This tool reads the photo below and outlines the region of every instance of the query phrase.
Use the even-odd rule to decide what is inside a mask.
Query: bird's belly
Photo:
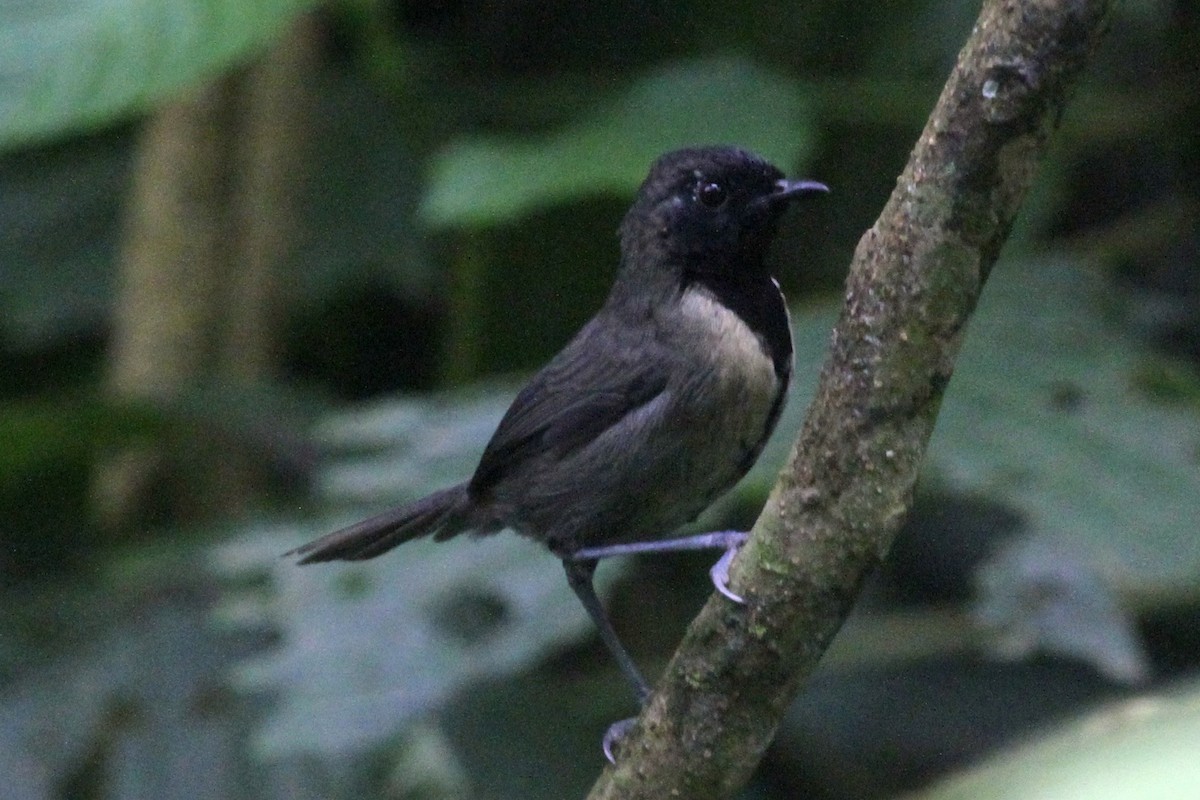
[[[622,542],[664,538],[695,517],[740,479],[754,462],[773,426],[784,385],[762,343],[739,318],[703,293],[684,300],[684,314],[668,342],[678,355],[667,390],[605,433],[553,472],[560,479],[519,516],[532,524],[530,533],[559,551]]]

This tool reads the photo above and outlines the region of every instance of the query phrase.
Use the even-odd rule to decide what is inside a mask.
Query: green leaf
[[[399,503],[462,480],[471,474],[486,444],[519,387],[502,384],[472,387],[450,395],[398,398],[361,406],[327,416],[314,431],[315,440],[329,458],[316,479],[318,489],[332,506],[361,508]]]
[[[161,549],[139,584],[104,580],[64,580],[28,585],[0,596],[0,771],[5,777],[5,800],[46,800],[53,797],[103,797],[110,800],[168,797],[178,800],[263,797],[246,792],[247,770],[231,758],[230,741],[237,740],[246,704],[236,705],[213,677],[227,667],[232,651],[229,643],[208,625],[210,583],[195,570],[194,554],[176,549],[170,555]],[[102,777],[96,781],[92,767],[101,751],[120,754],[103,760]],[[112,563],[93,551],[93,567],[103,571]],[[138,720],[134,725],[118,724],[121,719]]]
[[[1200,759],[1195,758],[1200,746],[1200,688],[1193,682],[1183,691],[1167,695],[1133,698],[1092,714],[1038,740],[1000,754],[982,764],[912,796],[910,800],[1025,800],[1029,798],[1054,798],[1058,800],[1125,800],[1129,798],[1188,798],[1200,796]]]
[[[538,207],[603,193],[630,194],[638,187],[652,161],[662,153],[682,146],[726,143],[744,146],[787,168],[806,155],[811,144],[808,107],[796,82],[742,60],[714,59],[680,63],[651,73],[623,93],[599,104],[591,114],[544,140],[481,138],[454,141],[436,158],[421,213],[427,223],[435,227],[492,225],[513,220]]]
[[[390,557],[364,563],[298,567],[292,560],[279,560],[283,540],[298,544],[297,532],[312,538],[326,528],[257,530],[222,549],[219,560],[227,572],[256,571],[269,563],[274,593],[270,603],[249,594],[243,603],[226,606],[225,617],[241,622],[259,622],[263,613],[283,634],[280,648],[244,664],[236,674],[241,687],[281,692],[279,703],[259,734],[257,748],[266,758],[279,758],[291,753],[343,753],[360,751],[387,738],[436,709],[464,687],[486,678],[513,674],[553,650],[591,631],[587,616],[569,588],[558,561],[538,545],[509,533],[477,540],[465,536],[444,544],[425,539],[410,542]],[[605,569],[601,588],[607,587],[614,570]]]
[[[149,106],[162,98],[218,73],[265,46],[299,10],[313,4],[311,0],[113,0],[83,3],[67,0],[33,0],[29,2],[0,4],[0,149],[96,127]]]
[[[1131,610],[1123,605],[1110,582],[1083,554],[1075,553],[1051,535],[1023,536],[1001,548],[977,572],[977,596],[972,610],[975,622],[983,626],[989,635],[987,643],[992,650],[1009,659],[1024,658],[1038,652],[1048,652],[1086,661],[1114,683],[1139,684],[1151,675],[1149,657],[1144,653]]]
[[[972,321],[930,448],[931,465],[939,479],[954,488],[984,493],[1022,511],[1032,531],[1087,562],[1137,608],[1197,599],[1200,592],[1200,536],[1196,536],[1200,510],[1200,427],[1192,409],[1160,403],[1142,388],[1139,376],[1152,357],[1148,349],[1113,323],[1119,311],[1110,285],[1102,277],[1071,264],[1028,261],[999,264],[984,292],[976,318]]]

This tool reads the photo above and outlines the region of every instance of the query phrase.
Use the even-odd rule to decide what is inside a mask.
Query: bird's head
[[[781,215],[793,199],[828,191],[824,185],[814,181],[786,179],[781,171],[757,155],[735,147],[721,146],[683,149],[667,153],[655,161],[620,229],[624,267],[640,270],[644,266],[678,271],[685,275],[712,275],[735,279],[741,275],[760,277],[766,274],[765,258]]]

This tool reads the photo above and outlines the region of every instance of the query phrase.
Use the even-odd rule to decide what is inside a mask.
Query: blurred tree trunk
[[[317,62],[318,32],[315,16],[302,16],[267,55],[236,74],[224,76],[160,108],[146,121],[138,148],[119,263],[119,279],[107,383],[115,400],[179,412],[188,393],[205,387],[221,393],[268,380],[274,369],[282,267],[287,263],[296,229],[294,201],[304,174],[305,135],[312,106],[308,97]],[[240,512],[259,496],[263,485],[262,463],[231,430],[212,426],[219,421],[199,414],[190,434],[170,444],[158,441],[112,454],[99,463],[94,484],[94,506],[100,522],[110,530],[125,530],[153,516],[187,521]]]

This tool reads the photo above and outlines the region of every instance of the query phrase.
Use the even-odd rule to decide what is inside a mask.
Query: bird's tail
[[[337,560],[363,560],[375,557],[409,540],[431,534],[442,540],[465,530],[464,522],[469,504],[467,484],[463,483],[434,493],[407,505],[395,508],[319,538],[285,554],[302,556],[299,563],[304,564]]]

